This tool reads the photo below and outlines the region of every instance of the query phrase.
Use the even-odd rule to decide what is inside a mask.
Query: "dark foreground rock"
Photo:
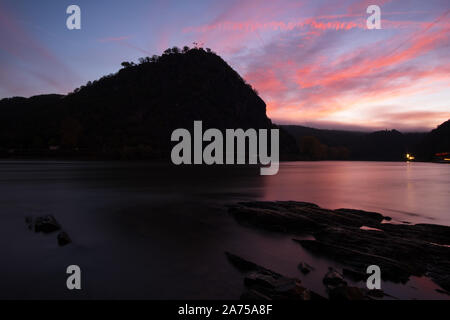
[[[57,238],[58,243],[60,246],[64,246],[72,242],[69,236],[66,232],[63,231],[58,233]]]
[[[378,265],[381,269],[381,275],[383,279],[395,282],[405,283],[411,275],[420,276],[428,276],[444,289],[450,292],[450,233],[450,227],[445,226],[426,224],[404,225],[382,223],[383,220],[390,220],[378,213],[349,209],[332,210],[321,208],[313,203],[286,201],[288,202],[252,202],[240,203],[230,208],[230,213],[242,224],[274,231],[288,232],[294,234],[306,234],[313,235],[316,240],[296,240],[301,246],[315,254],[323,256],[345,265],[347,273],[355,276],[365,274],[368,265]]]
[[[347,282],[344,279],[343,275],[341,274],[336,270],[332,268],[329,268],[329,271],[328,271],[323,279],[323,283],[327,286],[330,287],[347,286]]]
[[[326,298],[302,286],[300,279],[287,277],[265,268],[231,253],[226,253],[227,257],[231,264],[245,274],[244,283],[246,290],[242,295],[240,299],[249,300],[325,300]],[[337,270],[330,268],[329,272],[325,275],[323,281],[327,289],[328,295],[330,300],[369,300],[378,299],[384,297],[383,291],[379,290],[370,290],[347,285],[347,283],[342,276]]]
[[[298,268],[303,274],[307,274],[312,271],[314,270],[314,268],[308,264],[304,262],[300,262],[298,266]]]
[[[34,219],[33,217],[29,216],[25,218],[25,222],[29,230],[33,230],[38,233],[41,232],[45,234],[49,234],[57,231],[61,231],[57,235],[57,241],[59,246],[64,246],[72,242],[71,238],[69,236],[66,232],[61,230],[62,228],[59,223],[53,215],[44,215],[46,216],[41,216]]]
[[[303,287],[300,280],[298,279],[286,277],[282,275],[253,263],[233,254],[227,252],[226,254],[229,260],[236,268],[245,273],[244,283],[247,290],[241,297],[242,299],[261,300],[313,300],[324,299],[324,298],[310,290]]]
[[[353,286],[349,286],[344,279],[344,275],[337,270],[330,267],[328,272],[324,275],[323,282],[327,289],[330,300],[369,300],[380,299],[386,296],[382,290],[373,289],[375,290],[370,290],[366,288],[361,288]]]
[[[49,233],[57,231],[61,229],[60,225],[54,217],[54,216],[50,215],[46,215],[46,216],[37,217],[35,221],[34,226],[35,232],[38,232]]]

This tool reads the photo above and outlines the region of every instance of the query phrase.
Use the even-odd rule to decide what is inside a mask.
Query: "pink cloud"
[[[68,92],[80,79],[76,73],[59,59],[37,39],[33,37],[26,31],[21,26],[14,17],[12,13],[2,6],[0,9],[0,49],[9,54],[18,64],[15,70],[9,77],[19,77],[22,81],[30,76],[48,85],[59,92]],[[2,68],[6,66],[1,62]]]
[[[119,36],[117,37],[109,37],[98,39],[98,41],[103,43],[110,42],[119,42],[123,41],[128,40],[132,37],[130,36]]]
[[[396,97],[402,98],[419,92],[415,84],[422,83],[423,94],[431,93],[427,85],[439,81],[450,84],[450,66],[447,59],[440,54],[450,47],[449,33],[450,27],[445,21],[448,11],[433,22],[417,24],[415,29],[409,33],[400,33],[385,39],[359,46],[339,54],[331,54],[332,58],[327,56],[327,52],[332,52],[336,38],[329,33],[316,34],[301,46],[301,52],[295,51],[294,46],[299,47],[299,40],[291,37],[282,51],[280,44],[274,42],[267,46],[263,54],[254,55],[247,60],[251,61],[245,77],[257,89],[268,104],[268,114],[276,120],[290,123],[294,119],[304,121],[323,118],[361,103]],[[430,126],[429,118],[434,117],[435,123],[442,120],[442,114],[438,112],[430,112],[428,118],[422,121]],[[412,118],[419,117],[422,113],[416,113],[409,118],[392,116],[392,120],[413,122]],[[291,64],[287,66],[280,65],[279,61],[290,58]],[[422,58],[429,55],[435,59]]]

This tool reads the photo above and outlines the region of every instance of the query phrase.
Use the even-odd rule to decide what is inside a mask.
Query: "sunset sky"
[[[0,0],[0,98],[48,93],[67,93],[87,82],[118,70],[122,61],[135,61],[140,57],[161,54],[167,47],[192,45],[193,41],[203,43],[221,56],[255,88],[266,103],[268,115],[276,123],[300,124],[323,128],[370,130],[377,129],[428,130],[450,118],[450,2],[446,0],[409,1],[397,0],[339,0],[335,1],[275,0],[231,0],[155,1],[133,0],[124,1],[50,0],[30,1]],[[371,3],[381,6],[382,30],[368,30],[366,26],[366,9]],[[81,7],[81,30],[67,30],[66,25],[66,9],[72,3]]]

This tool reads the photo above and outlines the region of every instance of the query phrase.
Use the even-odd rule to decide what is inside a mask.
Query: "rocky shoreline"
[[[281,202],[249,202],[239,203],[230,207],[229,211],[238,222],[243,225],[272,231],[292,234],[294,241],[315,255],[322,256],[345,266],[342,275],[333,269],[329,273],[343,280],[332,286],[326,285],[329,298],[357,300],[362,299],[381,298],[385,294],[381,292],[370,292],[366,289],[347,286],[343,278],[363,280],[367,277],[366,268],[370,265],[378,265],[381,270],[381,279],[398,283],[406,283],[411,276],[427,276],[448,293],[450,289],[450,227],[430,224],[398,224],[386,223],[392,219],[377,213],[351,209],[339,209],[335,210],[325,209],[311,203],[287,201]],[[240,270],[246,272],[245,284],[248,291],[242,297],[279,299],[280,298],[309,300],[321,297],[301,286],[299,280],[286,278],[270,270],[265,269],[230,253],[226,253],[229,261]],[[290,283],[289,288],[284,294],[280,294],[280,283]],[[299,262],[299,269],[306,275],[310,266]],[[297,239],[295,235],[312,235],[314,240]]]

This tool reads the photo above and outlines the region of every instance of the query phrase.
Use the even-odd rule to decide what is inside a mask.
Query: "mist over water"
[[[273,176],[260,176],[258,167],[178,167],[171,165],[140,162],[112,162],[0,161],[0,273],[1,285],[0,298],[150,298],[154,299],[211,298],[238,298],[243,290],[242,275],[228,263],[223,251],[230,251],[280,273],[301,278],[305,286],[323,294],[325,289],[320,282],[328,266],[340,266],[329,261],[311,255],[291,240],[292,235],[265,232],[241,226],[228,214],[226,206],[239,201],[264,200],[292,200],[312,202],[327,208],[343,207],[376,211],[392,217],[395,222],[450,224],[450,166],[440,164],[424,163],[340,162],[293,162],[281,163],[279,173]],[[58,247],[55,235],[37,234],[27,229],[24,217],[53,214],[74,241],[66,247]],[[426,278],[414,278],[405,286],[383,283],[385,290],[395,296],[405,298],[446,298],[433,290],[438,287]],[[82,289],[79,293],[66,290],[66,267],[71,264],[80,265],[82,272]],[[305,277],[297,269],[297,263],[305,261],[317,269]]]

